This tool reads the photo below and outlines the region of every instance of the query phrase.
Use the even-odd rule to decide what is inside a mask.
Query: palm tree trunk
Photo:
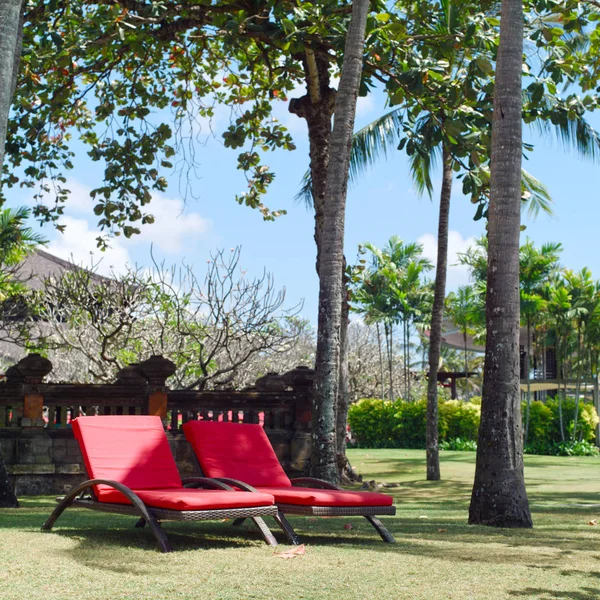
[[[0,172],[4,161],[6,136],[9,112],[15,87],[20,59],[20,52],[22,40],[22,20],[23,0],[0,0]],[[19,505],[13,489],[9,482],[8,477],[2,456],[0,454],[0,508],[13,508]]]
[[[464,352],[464,360],[465,382],[465,401],[468,400],[468,357],[467,343],[468,341],[466,328],[463,332]]]
[[[573,425],[573,432],[572,437],[573,441],[576,441],[576,437],[579,411],[579,398],[581,390],[582,364],[582,351],[581,332],[581,328],[579,325],[577,329],[578,343],[577,357],[578,361],[577,370],[577,377],[575,395],[574,420]]]
[[[8,118],[14,90],[16,86],[16,80],[20,59],[20,51],[22,40],[22,18],[23,0],[0,0],[0,170],[4,161],[5,145],[7,130]]]
[[[393,365],[394,359],[393,332],[393,324],[394,323],[390,322],[389,327],[389,371],[390,393],[390,400],[394,401],[394,386],[393,379],[394,363]]]
[[[336,448],[338,471],[338,479],[342,481],[349,464],[345,453],[346,445],[347,420],[349,401],[348,376],[348,336],[349,306],[346,282],[344,280],[343,285],[342,312],[340,331],[340,362],[339,385],[336,410]]]
[[[503,527],[531,527],[532,523],[524,481],[519,368],[520,364],[519,343],[520,304],[519,291],[519,251],[521,192],[522,108],[523,0],[502,0],[500,39],[496,66],[492,132],[490,201],[488,219],[488,271],[486,302],[487,334],[481,414],[475,477],[469,513],[469,523]]]
[[[383,352],[382,354],[381,336],[379,322],[377,322],[376,325],[377,336],[379,356],[380,370],[381,395],[382,401],[385,397],[384,384],[385,375],[384,375]]]
[[[312,425],[312,442],[311,471],[313,475],[331,482],[336,482],[338,477],[335,447],[335,408],[339,378],[341,302],[343,279],[345,209],[350,155],[357,100],[362,69],[366,21],[369,5],[369,0],[354,0],[351,21],[347,35],[342,69],[336,102],[327,173],[319,270],[320,279],[318,325]]]
[[[389,323],[386,321],[384,321],[384,334],[386,346],[387,362],[387,368],[388,390],[387,395],[388,399],[392,400],[392,385],[391,381],[392,365],[392,352],[391,348],[390,339]]]
[[[403,333],[402,338],[403,360],[403,370],[404,390],[404,394],[406,399],[408,399],[408,368],[407,345],[406,334],[405,321],[403,318],[402,323],[402,331]]]
[[[558,401],[559,423],[560,433],[562,442],[565,442],[564,427],[562,408],[561,389],[562,367],[560,351],[560,332],[557,326],[556,335],[556,349],[557,371],[557,397]]]
[[[530,368],[529,359],[530,361],[531,345],[530,341],[531,331],[531,322],[529,318],[527,320],[527,350],[525,367],[526,367],[527,388],[526,409],[525,427],[524,438],[524,443],[528,444],[528,436],[530,415],[531,399],[531,391]]]
[[[440,479],[439,453],[438,410],[438,393],[437,374],[440,360],[442,329],[446,288],[448,241],[450,203],[452,187],[452,163],[450,153],[446,144],[443,145],[443,173],[438,224],[437,256],[429,350],[429,366],[427,398],[426,449],[427,471],[427,480],[436,481]]]
[[[410,338],[410,324],[407,318],[404,325],[406,333],[405,333],[407,353],[407,362],[406,366],[407,372],[407,396],[410,401],[411,399],[411,392],[410,371],[411,361]]]

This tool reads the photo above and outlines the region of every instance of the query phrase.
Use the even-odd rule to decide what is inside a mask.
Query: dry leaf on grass
[[[292,559],[298,556],[304,555],[306,551],[304,543],[300,545],[292,548],[284,552],[274,554],[275,557],[286,559]]]
[[[444,528],[438,528],[437,532],[440,533],[446,533],[448,530]]]
[[[352,530],[353,528],[353,527],[352,523],[347,523],[344,525],[344,529],[347,530]]]
[[[591,520],[588,523],[589,526],[593,526],[597,525],[597,520],[595,519]]]

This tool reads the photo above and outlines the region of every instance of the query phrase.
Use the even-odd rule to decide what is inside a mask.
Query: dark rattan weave
[[[151,507],[147,506],[148,511],[152,513],[158,521],[187,521],[233,519],[260,516],[277,516],[277,507],[273,505],[270,506],[233,509],[219,509],[196,511],[178,511]],[[72,506],[86,508],[99,511],[120,514],[135,516],[139,516],[139,512],[134,506],[130,505],[110,503],[106,503],[85,499],[77,499],[73,501]]]
[[[367,506],[345,507],[328,507],[318,506],[292,505],[279,503],[278,506],[281,511],[288,514],[292,514],[310,516],[356,516],[379,515],[396,515],[396,508],[393,506]]]

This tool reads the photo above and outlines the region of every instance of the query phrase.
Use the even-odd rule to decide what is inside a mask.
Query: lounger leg
[[[395,539],[378,518],[374,516],[365,516],[365,518],[376,530],[384,541],[388,543],[395,543]]]
[[[289,522],[285,516],[280,510],[274,518],[278,524],[284,532],[289,541],[294,545],[300,544],[300,540]]]
[[[145,518],[141,517],[135,524],[135,528],[141,528],[145,527],[146,523],[146,522]]]
[[[148,515],[145,519],[149,524],[154,535],[157,540],[162,552],[172,552],[172,547],[167,537],[160,524],[152,515]]]
[[[233,525],[234,526],[241,526],[244,522],[247,519],[244,517],[242,518],[238,518],[234,520]]]
[[[252,520],[258,528],[262,536],[267,544],[271,546],[277,546],[278,542],[266,524],[264,520],[260,517],[251,517]]]
[[[138,510],[142,516],[141,518],[148,523],[160,547],[163,552],[171,552],[172,548],[165,533],[157,520],[136,495],[129,491],[120,489]],[[54,524],[68,506],[72,504],[75,498],[85,490],[91,486],[91,482],[86,482],[77,486],[66,496],[62,500],[54,510],[42,526],[42,530],[51,530]]]
[[[71,505],[76,495],[77,494],[70,494],[62,499],[48,518],[42,526],[41,529],[44,530],[51,530],[53,526],[56,521],[61,515],[67,507]]]

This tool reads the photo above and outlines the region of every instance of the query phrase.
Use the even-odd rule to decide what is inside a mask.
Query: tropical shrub
[[[352,437],[355,444],[361,447],[372,448],[383,448],[401,447],[396,438],[396,427],[398,423],[396,419],[397,408],[396,403],[391,401],[371,398],[365,398],[351,405],[349,409],[348,420],[352,433]]]
[[[440,439],[445,440],[459,438],[465,440],[477,441],[481,412],[481,407],[480,403],[475,403],[471,401],[467,402],[456,400],[449,400],[439,404],[440,421],[444,421],[445,427],[440,430]]]
[[[462,451],[477,451],[477,442],[470,439],[454,438],[447,440],[442,440],[439,444],[439,450]]]
[[[426,398],[411,403],[400,399],[393,401],[369,398],[361,400],[351,405],[348,416],[354,444],[360,447],[373,448],[424,448],[426,441]],[[599,421],[598,416],[592,404],[580,402],[576,441],[572,440],[574,409],[574,398],[568,398],[561,403],[565,441],[561,438],[558,400],[550,399],[545,402],[533,401],[530,406],[528,443],[525,448],[525,453],[534,454],[583,456],[600,454],[593,444],[595,437],[595,429]],[[481,413],[481,398],[473,397],[467,402],[456,400],[439,400],[439,431],[440,449],[455,450],[475,450]],[[523,415],[526,410],[523,404]]]

